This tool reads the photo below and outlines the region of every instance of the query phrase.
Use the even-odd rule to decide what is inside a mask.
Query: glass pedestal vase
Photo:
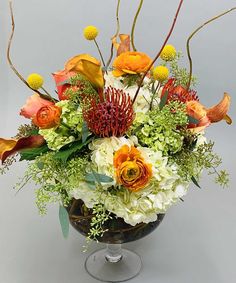
[[[85,262],[85,270],[93,277],[104,282],[124,282],[138,275],[141,269],[142,265],[140,256],[130,250],[122,249],[122,244],[137,240],[142,238],[149,234],[156,229],[164,218],[164,214],[158,214],[156,221],[148,223],[141,223],[134,226],[128,224],[121,218],[114,217],[108,220],[104,225],[104,234],[98,238],[99,242],[107,244],[106,249],[99,250],[90,255]],[[67,208],[69,215],[71,225],[80,233],[85,236],[88,236],[90,229],[91,220],[93,216],[92,211],[86,208],[82,200],[72,200],[71,205]]]

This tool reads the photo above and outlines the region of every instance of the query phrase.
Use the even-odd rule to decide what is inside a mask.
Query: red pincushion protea
[[[132,102],[129,95],[128,95],[121,90],[110,87],[104,90],[104,93],[100,95],[100,98],[97,102],[96,98],[89,99],[89,104],[83,108],[83,116],[85,120],[90,131],[96,135],[102,137],[107,137],[114,136],[119,137],[125,134],[131,125],[135,117],[135,114],[133,109]]]
[[[177,81],[173,78],[170,78],[164,86],[162,91],[162,95],[160,96],[164,96],[165,93],[168,92],[167,103],[174,100],[181,101],[179,102],[185,103],[193,100],[198,101],[199,99],[197,95],[196,91],[192,90],[187,90],[183,87],[181,85],[177,85],[177,87],[175,83]]]

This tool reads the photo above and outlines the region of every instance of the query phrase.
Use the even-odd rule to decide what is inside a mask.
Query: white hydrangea
[[[135,112],[137,113],[141,112],[142,113],[146,113],[148,112],[150,107],[151,97],[152,97],[150,91],[147,86],[150,80],[151,79],[146,78],[144,81],[144,84],[140,89],[138,96],[134,105]],[[137,85],[131,86],[124,89],[124,85],[122,84],[121,79],[113,76],[111,72],[107,72],[109,73],[104,75],[105,81],[105,87],[109,87],[110,86],[119,89],[123,89],[126,93],[130,95],[131,99],[133,99],[136,93],[137,89]],[[154,101],[154,105],[157,105],[159,102],[159,93]]]
[[[149,148],[137,147],[137,148],[141,153],[146,162],[152,165],[153,176],[147,187],[136,192],[133,192],[125,188],[120,186],[115,194],[105,189],[91,189],[85,182],[81,182],[77,187],[70,191],[70,193],[74,198],[83,200],[86,206],[91,208],[96,202],[103,203],[106,209],[119,217],[123,218],[125,222],[134,226],[135,225],[142,222],[147,223],[155,221],[158,213],[165,213],[168,208],[186,194],[188,187],[188,183],[181,183],[174,166],[169,166],[167,158],[162,156],[161,152],[155,152]],[[93,165],[96,166],[98,173],[107,175],[115,178],[115,173],[113,163],[114,152],[120,149],[120,147],[126,144],[129,146],[137,145],[137,140],[135,136],[129,139],[124,137],[119,138],[113,137],[109,138],[102,138],[92,141],[89,145],[90,150],[92,151],[91,158]]]

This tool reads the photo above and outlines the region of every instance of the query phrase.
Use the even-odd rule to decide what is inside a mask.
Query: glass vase
[[[104,282],[124,282],[138,275],[142,266],[141,257],[132,251],[122,248],[122,244],[137,240],[142,238],[149,234],[156,229],[164,218],[164,214],[158,214],[156,221],[148,223],[141,223],[134,226],[125,223],[123,219],[114,217],[108,220],[104,225],[104,234],[96,240],[106,244],[106,248],[97,251],[91,254],[87,259],[85,263],[85,270],[93,277]],[[71,225],[80,233],[87,237],[90,229],[91,220],[93,216],[92,211],[86,208],[82,200],[73,200],[68,208],[68,211]]]

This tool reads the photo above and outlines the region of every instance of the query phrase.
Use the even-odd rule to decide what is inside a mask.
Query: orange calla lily
[[[74,72],[72,71],[79,73],[83,75],[90,81],[92,85],[101,90],[104,86],[104,81],[103,74],[100,62],[95,58],[91,56],[88,54],[82,54],[74,57],[68,60],[65,65],[65,70],[69,72]]]
[[[3,164],[4,162],[9,156],[13,155],[18,151],[29,148],[35,148],[39,147],[45,143],[45,142],[44,138],[40,135],[35,135],[33,136],[21,138],[17,140],[11,139],[6,139],[0,138],[0,160],[1,160]]]
[[[130,51],[130,36],[126,34],[120,34],[119,36],[120,40],[120,43],[117,42],[117,36],[114,36],[112,39],[112,43],[115,48],[117,51],[117,55],[118,57],[121,53],[125,52]]]
[[[212,123],[221,121],[222,120],[227,120],[225,121],[229,124],[233,123],[232,122],[231,118],[227,115],[227,113],[229,109],[231,98],[227,93],[224,93],[224,96],[222,100],[216,105],[208,109],[207,110],[207,116]]]
[[[196,133],[197,133],[203,130],[212,123],[215,123],[224,120],[229,124],[233,123],[232,122],[232,120],[227,114],[227,113],[229,109],[231,97],[226,93],[224,93],[224,96],[222,100],[216,105],[208,109],[205,107],[199,102],[195,100],[196,101],[189,101],[186,103],[186,107],[188,115],[195,119],[199,121],[199,123],[197,124],[189,124],[189,126],[190,130]]]

